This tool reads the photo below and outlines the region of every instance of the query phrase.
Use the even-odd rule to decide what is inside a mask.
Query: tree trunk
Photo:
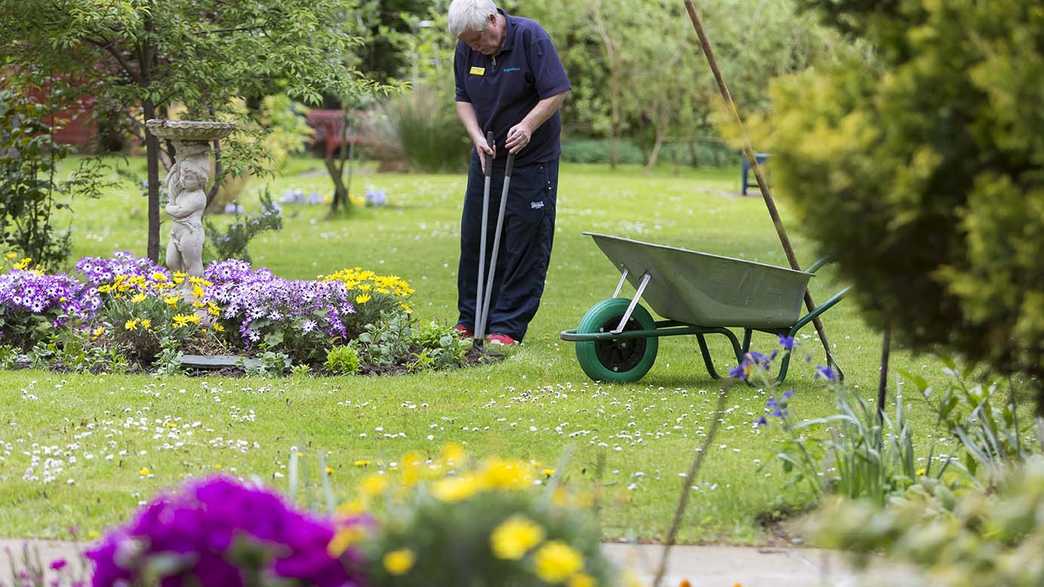
[[[346,110],[344,119],[342,123],[342,132],[340,148],[340,161],[334,161],[332,157],[326,158],[326,166],[335,186],[335,190],[331,205],[331,215],[336,214],[341,207],[344,212],[351,212],[351,202],[349,198],[352,168],[350,167],[353,154],[353,146],[350,142],[350,120]],[[343,173],[346,165],[350,166],[348,183],[344,182]]]
[[[665,139],[662,121],[656,124],[655,135],[655,143],[647,160],[646,167],[647,170],[651,170],[656,164]]]
[[[346,211],[350,203],[348,196],[348,190],[344,183],[342,173],[336,161],[332,158],[325,158],[324,162],[335,188],[331,211],[332,214],[337,212],[337,203],[341,201],[345,202]]]
[[[148,210],[147,214],[148,222],[147,255],[153,262],[159,263],[160,241],[159,189],[159,142],[155,136],[146,131],[147,172],[148,196]],[[155,105],[149,100],[144,100],[143,105],[143,117],[146,121],[155,117]]]

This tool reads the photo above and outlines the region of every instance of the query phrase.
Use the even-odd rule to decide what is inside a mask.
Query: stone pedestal
[[[202,256],[204,240],[202,217],[207,203],[206,190],[211,168],[210,155],[212,142],[225,137],[235,129],[235,124],[209,121],[175,121],[154,119],[146,122],[146,127],[154,136],[172,141],[175,149],[175,163],[168,172],[166,179],[168,202],[164,210],[173,221],[166,253],[166,266],[172,271],[199,277],[203,274]],[[188,279],[185,286],[191,290]]]

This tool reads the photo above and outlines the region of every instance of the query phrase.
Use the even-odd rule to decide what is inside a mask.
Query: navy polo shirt
[[[499,9],[507,21],[506,39],[499,53],[492,57],[473,50],[462,42],[458,42],[454,60],[457,102],[471,102],[475,110],[479,126],[484,134],[492,130],[496,138],[498,161],[506,159],[507,150],[504,146],[509,129],[523,120],[539,101],[570,90],[571,86],[551,39],[538,23],[530,19],[511,16]],[[519,166],[556,159],[560,153],[561,117],[558,111],[533,132],[529,144],[517,155],[515,164]]]

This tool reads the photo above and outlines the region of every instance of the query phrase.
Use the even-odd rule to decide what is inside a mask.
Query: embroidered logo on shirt
[[[507,67],[509,68],[504,68],[502,71],[505,73],[515,72],[516,71],[520,71],[520,67]]]
[[[471,67],[470,70],[470,74],[473,75],[479,76],[483,76],[485,72],[485,68],[483,67]]]
[[[542,201],[538,201],[536,202],[531,202],[531,209],[540,209],[544,207],[544,202]]]

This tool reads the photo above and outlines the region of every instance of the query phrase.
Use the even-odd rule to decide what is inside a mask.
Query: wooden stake
[[[791,268],[800,271],[800,267],[773,199],[758,163],[741,116],[716,61],[714,53],[693,0],[684,0],[688,14],[701,43],[702,49],[717,83],[720,93],[730,109],[741,131],[743,138],[743,151],[750,164]],[[827,357],[828,364],[837,368],[821,319],[815,318],[813,322]],[[817,307],[807,289],[804,296],[804,303],[810,312]]]

